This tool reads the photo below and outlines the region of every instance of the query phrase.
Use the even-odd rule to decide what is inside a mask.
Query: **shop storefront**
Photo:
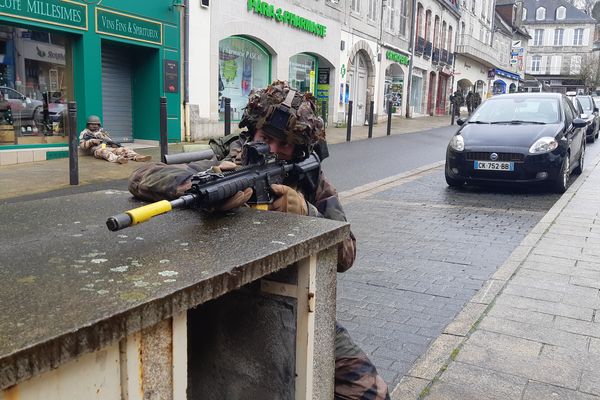
[[[101,116],[105,128],[115,139],[127,142],[136,139],[159,140],[159,101],[161,96],[167,96],[169,140],[179,140],[181,131],[180,114],[179,28],[180,10],[159,2],[143,3],[132,0],[78,1],[44,0],[0,1],[0,150],[45,149],[47,158],[60,157],[60,150],[54,155],[49,152],[65,147],[68,140],[67,102],[77,102],[78,131],[84,128],[86,115],[95,114]]]
[[[317,97],[319,113],[328,117],[337,94],[335,70],[339,60],[339,41],[331,38],[340,38],[340,23],[323,17],[325,8],[330,6],[320,3],[316,6],[324,9],[308,10],[304,7],[284,1],[273,0],[265,1],[251,0],[218,0],[210,3],[210,9],[190,1],[190,34],[192,38],[201,33],[200,26],[210,24],[210,39],[205,43],[199,44],[200,50],[190,49],[190,87],[190,139],[197,140],[224,135],[224,98],[229,98],[231,103],[231,132],[238,131],[238,122],[252,90],[266,87],[274,80],[286,80],[295,89],[312,93]]]
[[[424,71],[418,68],[414,68],[413,71],[411,87],[411,102],[412,114],[422,114],[424,111],[423,102],[424,80],[423,75]]]
[[[384,84],[384,102],[383,109],[387,114],[389,105],[393,114],[403,114],[403,98],[405,89],[404,84],[405,75],[402,65],[405,69],[409,65],[410,57],[392,50],[386,50],[386,59],[389,63],[385,71]]]
[[[520,76],[514,73],[500,69],[495,69],[490,72],[490,76],[494,78],[492,85],[492,91],[494,95],[508,93],[515,93],[518,89],[518,83],[520,80]]]
[[[270,74],[271,56],[260,44],[247,38],[234,36],[221,40],[219,44],[219,117],[222,121],[224,117],[224,103],[223,98],[229,98],[231,102],[231,117],[235,122],[240,120],[249,95],[253,89],[262,88],[270,83]]]

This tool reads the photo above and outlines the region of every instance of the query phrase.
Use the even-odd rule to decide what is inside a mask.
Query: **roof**
[[[520,93],[510,93],[501,95],[502,98],[517,98],[522,97],[533,98],[531,97],[540,98],[560,98],[564,95],[562,93],[540,92],[522,92]],[[495,99],[501,96],[495,96],[487,100]]]
[[[526,24],[537,24],[558,22],[561,23],[595,23],[596,20],[581,10],[563,0],[524,0],[522,8],[527,9]],[[538,21],[535,19],[536,15],[536,10],[540,7],[544,7],[546,10],[546,16],[545,20]],[[566,9],[566,15],[564,20],[556,20],[556,9],[563,5]]]

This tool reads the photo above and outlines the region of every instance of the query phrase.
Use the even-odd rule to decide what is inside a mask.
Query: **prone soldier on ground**
[[[275,81],[268,87],[251,93],[239,126],[245,129],[237,139],[224,141],[225,148],[215,152],[223,156],[183,165],[148,164],[135,171],[130,178],[129,189],[134,196],[146,201],[173,200],[183,195],[192,187],[192,175],[211,167],[224,171],[235,169],[241,162],[244,144],[251,142],[262,142],[268,144],[271,152],[277,155],[278,159],[298,163],[308,158],[317,142],[326,140],[322,119],[316,115],[315,98],[309,93],[302,93],[292,90],[285,81]],[[342,326],[336,323],[335,348],[335,399],[367,399],[380,400],[389,399],[387,386],[365,353],[353,342],[348,333]],[[301,182],[289,182],[284,179],[283,184],[275,184],[270,187],[275,200],[267,206],[269,210],[346,221],[346,217],[335,188],[320,171],[316,185],[306,185]],[[338,272],[343,272],[351,267],[356,256],[355,237],[351,232],[338,249]],[[237,193],[215,209],[224,211],[245,205],[252,198],[253,190],[249,188]]]
[[[141,162],[149,161],[152,157],[148,155],[141,155],[133,150],[122,145],[112,140],[107,132],[102,128],[100,118],[95,115],[90,115],[87,119],[86,128],[80,134],[79,138],[80,142],[79,147],[87,154],[92,155],[96,158],[103,159],[108,161],[122,164],[126,163],[130,160]]]

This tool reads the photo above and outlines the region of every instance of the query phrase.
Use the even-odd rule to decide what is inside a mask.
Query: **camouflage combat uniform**
[[[378,374],[375,367],[370,361],[365,353],[353,342],[345,329],[336,322],[335,355],[335,400],[366,399],[380,400],[389,399],[386,383]],[[156,201],[164,199],[173,200],[189,189],[191,176],[196,173],[202,171],[220,163],[216,159],[176,165],[167,165],[159,163],[150,163],[134,171],[129,180],[129,190],[135,197],[148,201]],[[335,188],[321,172],[315,193],[303,193],[308,202],[308,215],[346,222],[346,217]],[[344,272],[352,266],[356,255],[355,238],[351,232],[338,249],[338,272]],[[230,151],[225,160],[238,161],[243,143],[247,138],[243,134],[240,139],[230,144]]]
[[[131,149],[126,147],[119,147],[103,143],[98,144],[92,139],[84,140],[84,135],[90,135],[101,141],[106,140],[110,141],[112,140],[108,134],[102,129],[94,132],[86,128],[80,134],[80,142],[79,146],[84,152],[97,158],[106,160],[110,162],[118,162],[122,163],[128,160],[141,161],[148,161],[150,157],[148,156],[142,156]]]

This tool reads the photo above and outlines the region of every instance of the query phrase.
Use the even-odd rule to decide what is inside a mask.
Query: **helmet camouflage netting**
[[[241,120],[239,124],[240,128],[247,127],[250,133],[254,134],[258,129],[262,129],[268,134],[288,143],[305,147],[310,151],[319,140],[325,140],[324,124],[322,118],[316,115],[315,97],[310,93],[295,92],[289,111],[291,116],[284,130],[278,133],[269,127],[269,122],[275,108],[284,102],[291,89],[286,81],[276,80],[266,88],[253,91],[250,95]]]

